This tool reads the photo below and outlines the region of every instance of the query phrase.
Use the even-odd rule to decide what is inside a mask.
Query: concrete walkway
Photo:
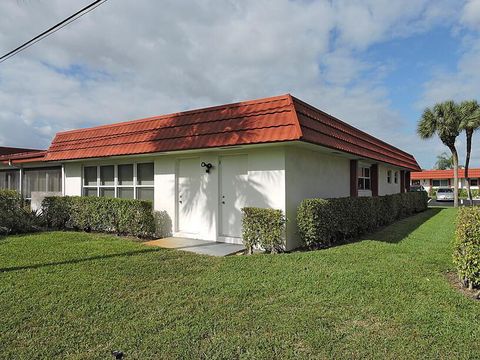
[[[202,240],[178,237],[169,237],[166,238],[155,240],[144,243],[145,245],[152,246],[157,246],[165,248],[180,250],[201,254],[215,256],[228,256],[244,250],[246,248],[242,245],[225,243]]]

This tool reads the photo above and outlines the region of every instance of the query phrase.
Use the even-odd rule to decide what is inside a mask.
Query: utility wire
[[[26,42],[19,46],[13,50],[0,57],[0,64],[22,51],[26,49],[47,37],[53,34],[64,27],[90,12],[107,1],[108,0],[97,0],[78,11],[72,15],[65,19],[38,35]]]

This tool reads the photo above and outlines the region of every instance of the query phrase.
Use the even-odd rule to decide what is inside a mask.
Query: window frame
[[[392,183],[392,170],[387,170],[387,183],[390,184]]]
[[[51,192],[58,193],[63,192],[63,172],[62,167],[56,166],[50,166],[48,167],[34,167],[26,168],[22,169],[22,172],[20,182],[20,186],[25,200],[31,200],[31,193],[30,189],[27,189],[27,180],[29,172],[45,172],[45,189],[41,192]],[[49,183],[51,174],[48,172],[53,170],[57,171],[60,170],[60,191],[55,191],[49,189]],[[30,193],[30,196],[27,196],[27,193]]]
[[[479,179],[475,178],[476,179],[470,179],[470,186],[479,186]],[[471,183],[473,182],[471,181],[475,181],[476,183],[475,185]]]
[[[147,162],[134,162],[111,164],[83,165],[82,168],[82,196],[86,196],[85,193],[85,189],[96,189],[96,197],[101,197],[102,189],[114,189],[114,197],[119,199],[119,189],[133,189],[133,199],[138,199],[137,192],[137,188],[143,188],[152,189],[155,195],[155,187],[154,183],[155,171],[153,171],[153,185],[139,185],[137,177],[137,166],[141,164],[152,164],[154,169],[154,162],[145,161]],[[132,165],[133,169],[133,177],[131,185],[119,185],[119,176],[118,167],[123,165]],[[113,185],[102,185],[101,176],[101,167],[107,167],[112,165],[114,168],[114,181]],[[85,185],[85,168],[89,168],[91,167],[95,167],[97,176],[96,181],[96,185]],[[151,202],[154,203],[154,198]]]
[[[398,184],[399,180],[399,171],[394,171],[394,183],[397,184]]]
[[[367,191],[371,191],[372,188],[371,183],[371,167],[364,166],[360,166],[359,168],[358,183],[358,190]],[[368,170],[368,176],[365,175],[365,170]],[[368,187],[367,189],[366,185],[368,179]]]
[[[450,186],[448,184],[448,179],[432,179],[432,187],[446,187]],[[438,185],[435,184],[436,181],[438,181]],[[442,182],[443,180],[444,184],[442,184]]]
[[[18,169],[6,169],[0,171],[0,176],[3,176],[4,178],[5,183],[5,187],[0,187],[0,189],[9,190],[14,190],[20,193],[22,184],[21,183],[21,177],[20,170]],[[16,178],[17,179],[12,179],[12,174],[15,174]]]

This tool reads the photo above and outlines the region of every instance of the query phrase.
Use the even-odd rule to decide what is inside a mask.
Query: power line
[[[17,54],[56,32],[66,26],[83,16],[92,11],[107,1],[108,0],[97,0],[78,11],[72,15],[53,26],[26,42],[11,51],[0,57],[0,63],[5,61]]]

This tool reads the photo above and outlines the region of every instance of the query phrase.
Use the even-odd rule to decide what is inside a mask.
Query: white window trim
[[[400,172],[396,171],[394,173],[394,183],[397,184],[398,184],[399,177],[399,173]]]
[[[137,182],[137,166],[140,164],[151,164],[154,166],[154,162],[134,162],[132,163],[106,164],[98,165],[86,165],[82,166],[82,196],[85,196],[85,189],[97,189],[97,197],[101,197],[100,196],[101,189],[114,189],[114,194],[115,198],[119,198],[119,191],[118,189],[122,188],[133,189],[133,199],[137,199],[137,188],[149,188],[154,190],[154,184],[150,185],[139,185]],[[118,185],[118,167],[123,165],[133,165],[133,184],[129,185]],[[114,166],[114,185],[101,185],[101,175],[100,168],[107,166]],[[85,178],[84,170],[89,167],[96,167],[97,178],[96,185],[85,185]]]
[[[432,187],[446,187],[450,186],[448,184],[448,179],[432,179]],[[434,181],[438,181],[439,183],[439,185],[435,185],[434,182]],[[446,184],[442,185],[442,181],[446,182],[444,183]]]
[[[387,183],[391,184],[392,182],[392,170],[387,170]]]
[[[371,167],[361,165],[359,168],[359,172],[358,179],[362,180],[363,184],[364,184],[363,189],[359,186],[359,190],[362,191],[370,191],[371,189]],[[362,170],[364,169],[368,169],[369,176],[362,176]],[[370,185],[368,189],[366,188],[365,187],[365,179],[368,179]]]

